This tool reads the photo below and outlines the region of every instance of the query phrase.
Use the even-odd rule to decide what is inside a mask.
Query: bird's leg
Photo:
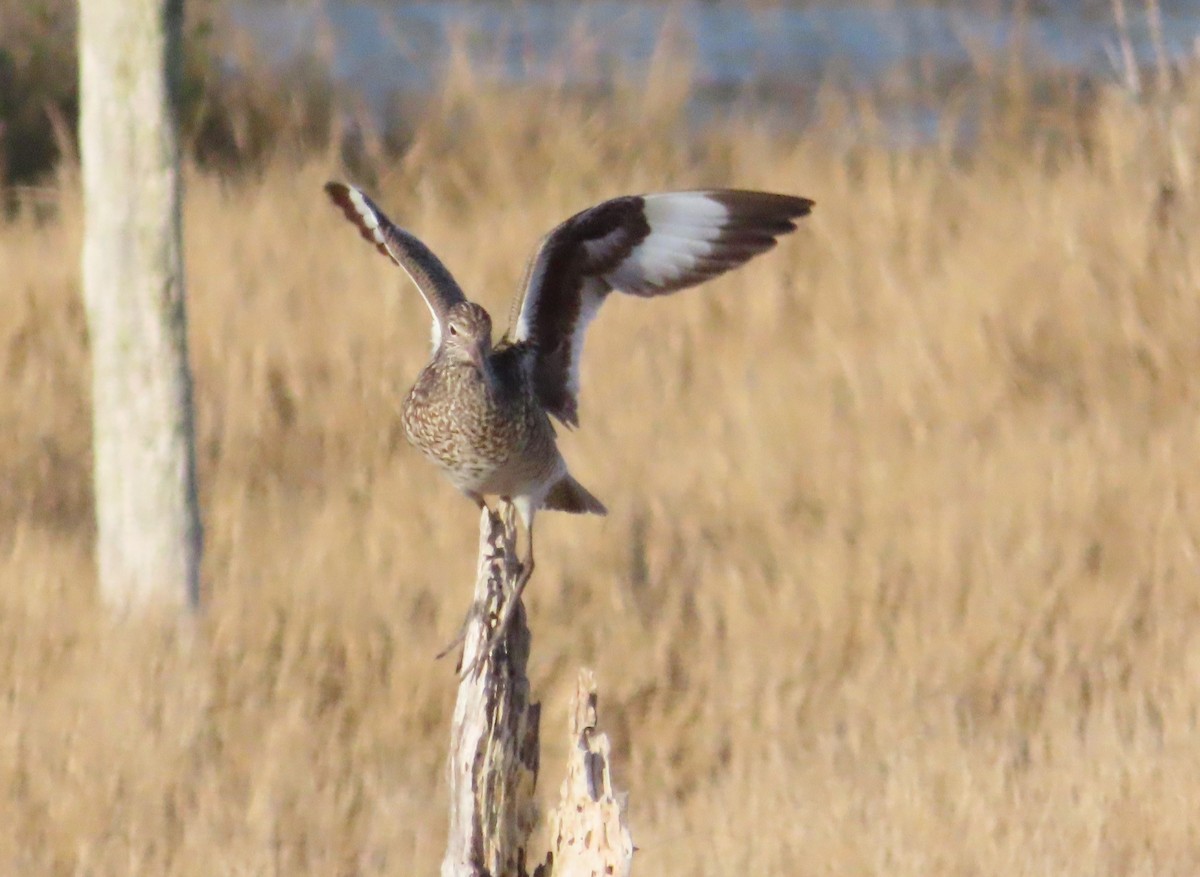
[[[465,616],[455,637],[442,649],[435,655],[435,660],[440,660],[465,641],[466,633],[471,622],[478,614],[480,608],[473,601]],[[483,496],[475,493],[466,493],[467,497],[475,503],[479,511],[483,510],[486,506]]]
[[[465,616],[458,631],[453,639],[442,649],[435,656],[435,660],[440,660],[457,647],[461,646],[465,642],[466,633],[471,622],[478,615],[478,606],[473,602]]]
[[[489,657],[506,632],[520,602],[524,589],[534,570],[532,526],[534,506],[530,498],[522,497],[508,503],[504,513],[507,517],[506,526],[510,524],[513,510],[519,514],[525,525],[523,529],[524,557],[520,564],[521,567],[511,591],[505,601],[502,614],[484,646],[476,656],[471,665],[462,672],[463,677],[469,676],[485,658]]]
[[[506,601],[503,614],[496,628],[489,639],[489,647],[495,644],[507,629],[516,607],[520,602],[523,591],[533,572],[534,566],[532,536],[532,520],[524,529],[524,558],[521,562],[521,568],[513,588]]]

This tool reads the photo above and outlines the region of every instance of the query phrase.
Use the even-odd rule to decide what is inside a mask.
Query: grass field
[[[1064,124],[1027,106],[987,127],[969,157],[947,144],[898,151],[846,138],[835,101],[815,128],[789,138],[747,119],[684,137],[676,80],[666,76],[596,109],[561,95],[485,94],[465,80],[449,86],[405,159],[367,180],[381,203],[443,255],[469,293],[503,315],[536,237],[569,213],[609,194],[709,184],[767,188],[814,197],[816,213],[774,252],[727,279],[665,301],[616,300],[593,327],[585,360],[582,429],[562,439],[574,473],[611,508],[609,518],[540,517],[539,566],[527,596],[535,645],[529,673],[544,708],[542,798],[551,803],[562,772],[567,698],[579,665],[594,667],[643,875],[1193,875],[1200,872],[1200,466],[1200,278],[1197,90],[1146,108],[1113,94]],[[107,619],[93,596],[87,356],[78,285],[79,199],[70,173],[0,230],[5,302],[0,318],[0,873],[48,875],[433,874],[443,850],[452,666],[431,657],[455,631],[469,596],[477,522],[474,510],[401,439],[397,403],[427,355],[428,319],[417,294],[325,204],[320,184],[341,173],[331,156],[283,157],[239,183],[193,173],[187,186],[187,253],[207,554],[207,610],[192,631],[161,618]]]

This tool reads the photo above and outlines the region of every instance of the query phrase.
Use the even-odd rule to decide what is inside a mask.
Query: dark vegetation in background
[[[52,168],[65,145],[59,142],[66,126],[74,124],[78,112],[74,0],[0,0],[0,182],[29,182]]]
[[[232,25],[226,0],[188,0],[180,120],[184,153],[200,167],[231,175],[255,175],[276,155],[335,151],[346,169],[367,185],[397,156],[407,151],[418,134],[411,120],[418,118],[426,148],[461,146],[462,110],[479,104],[502,103],[509,112],[537,115],[549,98],[579,107],[589,118],[599,104],[608,114],[629,115],[628,124],[639,125],[650,81],[625,83],[637,93],[632,104],[603,89],[598,93],[547,83],[526,88],[496,89],[469,76],[457,82],[451,57],[446,84],[432,95],[395,95],[381,118],[366,111],[361,98],[333,82],[329,56],[319,41],[307,52],[285,62],[270,62],[246,35]],[[874,109],[897,99],[905,104],[915,95],[941,118],[940,146],[949,147],[947,157],[964,160],[981,140],[1000,138],[1039,145],[1048,159],[1065,146],[1087,145],[1096,84],[1075,73],[1033,74],[999,58],[967,75],[930,75],[927,82],[894,82],[877,95],[842,94],[832,83],[807,83],[803,90],[790,86],[757,97],[788,110],[803,126],[834,106],[862,142],[887,141],[892,135]],[[75,162],[78,106],[75,0],[0,0],[0,188],[34,185],[53,174],[60,161]],[[740,115],[758,104],[742,101],[708,119],[736,125]],[[1162,69],[1156,79],[1146,76],[1146,83],[1168,93],[1178,83]],[[0,200],[11,208],[18,202],[11,196]]]
[[[219,0],[193,0],[188,4],[185,68],[180,107],[181,132],[186,153],[205,168],[254,170],[278,148],[321,149],[327,147],[335,125],[333,88],[325,65],[314,54],[285,65],[268,65],[231,26]],[[77,68],[77,0],[0,0],[0,186],[34,184],[52,173],[62,158],[73,160],[77,152],[76,129],[79,105]]]

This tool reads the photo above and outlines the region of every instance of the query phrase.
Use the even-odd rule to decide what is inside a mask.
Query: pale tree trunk
[[[491,656],[460,681],[451,732],[449,841],[441,869],[442,877],[527,877],[531,863],[542,860],[533,870],[534,877],[628,877],[634,848],[624,820],[624,800],[611,787],[609,739],[598,730],[596,687],[590,671],[581,671],[569,722],[571,749],[559,804],[550,821],[553,849],[545,857],[534,857],[528,847],[537,816],[534,795],[540,762],[539,705],[530,703],[526,670],[531,643],[523,606],[519,605],[505,634]],[[475,606],[466,631],[462,666],[471,666],[503,609],[517,573],[514,526],[485,509],[482,515]]]
[[[80,137],[85,218],[82,270],[93,370],[93,438],[99,580],[104,600],[117,609],[154,602],[198,604],[201,533],[196,489],[191,380],[188,366],[181,244],[180,174],[175,112],[181,66],[182,0],[79,0]]]

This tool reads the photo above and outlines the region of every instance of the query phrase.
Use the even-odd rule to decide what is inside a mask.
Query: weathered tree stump
[[[531,640],[523,606],[518,605],[510,624],[490,657],[482,659],[476,669],[461,679],[453,717],[449,765],[450,799],[449,842],[440,872],[445,877],[525,877],[528,839],[537,818],[533,797],[539,764],[539,705],[530,703],[526,670]],[[479,560],[474,595],[474,608],[466,626],[462,666],[469,668],[485,645],[491,631],[503,613],[504,604],[518,571],[515,542],[515,524],[510,514],[507,524],[486,508],[481,517]]]
[[[558,807],[551,816],[553,877],[626,877],[630,874],[633,851],[632,839],[624,818],[625,795],[614,793],[611,778],[610,744],[607,736],[597,730],[597,692],[593,674],[588,670],[581,670],[573,700],[569,725],[571,749]]]
[[[449,764],[450,796],[449,840],[441,871],[443,877],[528,877],[529,840],[537,818],[534,796],[540,759],[539,704],[530,703],[526,670],[531,640],[523,605],[518,604],[508,628],[490,655],[460,681],[452,725]],[[550,819],[554,848],[535,869],[534,877],[623,877],[630,873],[633,845],[622,814],[624,801],[612,791],[608,738],[597,730],[595,681],[589,670],[581,672],[570,718],[571,753],[558,807]],[[498,621],[519,571],[513,515],[506,522],[486,508],[482,513],[475,604],[466,628],[462,666],[471,667]]]

